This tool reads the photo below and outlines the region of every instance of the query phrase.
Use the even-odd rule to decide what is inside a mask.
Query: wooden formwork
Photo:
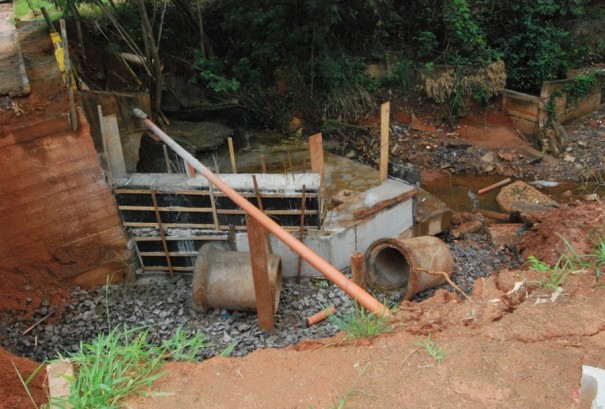
[[[194,188],[178,189],[169,185],[157,185],[152,188],[143,186],[115,187],[114,192],[122,219],[123,225],[133,238],[143,270],[147,272],[192,273],[196,255],[203,244],[210,242],[226,242],[235,231],[246,231],[245,212],[237,206],[221,192],[208,186],[198,186]],[[285,191],[263,189],[261,184],[260,189],[239,188],[239,192],[287,230],[298,231],[302,228],[306,230],[318,230],[320,226],[320,192],[318,188],[296,187],[289,186]],[[248,175],[239,175],[244,178]]]

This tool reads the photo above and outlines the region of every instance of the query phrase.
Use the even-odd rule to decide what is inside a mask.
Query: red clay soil
[[[134,397],[128,401],[129,407],[150,409],[181,408],[327,408],[331,407],[374,408],[578,408],[577,397],[582,364],[605,368],[605,289],[595,288],[594,274],[573,275],[565,282],[563,294],[553,304],[546,292],[537,289],[532,272],[504,272],[497,277],[477,281],[470,301],[462,302],[453,294],[440,290],[435,297],[419,304],[405,302],[398,310],[392,323],[393,331],[371,340],[344,340],[341,335],[331,339],[304,342],[292,348],[260,350],[243,358],[216,358],[200,363],[171,363],[166,365],[164,376],[151,389],[162,396]],[[445,356],[440,364],[421,346],[428,341],[428,334]],[[525,281],[516,293],[510,293],[515,283]]]
[[[0,409],[30,409],[34,407],[30,399],[27,395],[27,391],[19,379],[19,374],[25,380],[38,368],[39,364],[24,358],[17,357],[7,352],[0,348]],[[44,378],[46,373],[43,367],[28,385],[29,392],[31,393],[37,405],[40,405],[46,402],[46,394],[42,386],[44,382]]]
[[[574,252],[579,256],[590,252],[594,245],[605,237],[605,209],[601,204],[593,204],[584,204],[570,205],[547,213],[541,222],[534,226],[530,231],[523,235],[519,247],[524,257],[534,256],[552,266],[556,264],[562,253],[572,257]],[[573,246],[573,253],[567,246]]]

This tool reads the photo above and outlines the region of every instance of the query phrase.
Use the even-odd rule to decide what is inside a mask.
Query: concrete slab
[[[0,95],[17,96],[24,96],[29,94],[31,90],[17,36],[17,31],[15,27],[11,22],[12,13],[12,2],[8,3],[0,3],[0,78],[3,78],[0,82]]]

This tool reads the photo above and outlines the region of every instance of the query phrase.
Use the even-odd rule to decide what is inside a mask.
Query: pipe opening
[[[385,247],[376,253],[373,262],[373,280],[375,285],[386,290],[404,289],[407,288],[410,274],[410,266],[405,256],[398,250],[392,247]]]

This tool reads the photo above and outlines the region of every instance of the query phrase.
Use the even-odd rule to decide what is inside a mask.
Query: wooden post
[[[255,192],[257,200],[257,203],[259,210],[264,211],[263,206],[262,199],[258,185],[256,177],[256,175],[252,175]],[[267,232],[267,249],[270,255],[272,252],[272,245],[269,237]]]
[[[305,218],[306,196],[306,186],[304,185],[302,186],[301,203],[301,208],[300,227],[299,240],[304,244],[304,232]],[[297,274],[296,278],[298,284],[301,280],[302,264],[302,258],[299,254],[298,259],[297,270]]]
[[[165,235],[157,202],[156,193],[155,191],[151,191],[151,195],[155,213],[158,225],[158,228],[162,242],[163,247],[167,263],[171,276],[174,276],[174,271],[172,265],[166,238]]]
[[[62,44],[64,52],[64,59],[66,79],[66,83],[70,108],[70,120],[72,127],[72,131],[76,131],[78,128],[78,121],[75,104],[74,97],[72,81],[72,76],[71,65],[69,57],[69,49],[66,30],[65,20],[61,18],[60,23],[60,27],[62,40]]]
[[[351,262],[352,281],[364,289],[366,288],[365,276],[364,263],[364,257],[362,253],[357,251],[350,256]]]
[[[112,114],[107,116],[103,116],[101,120],[104,124],[101,128],[103,139],[105,141],[108,155],[108,165],[111,170],[112,177],[113,179],[126,178],[127,174],[119,131],[116,115]]]
[[[97,105],[97,108],[99,119],[100,130],[102,138],[103,150],[104,151],[103,155],[105,159],[105,164],[107,168],[106,171],[107,178],[111,187],[113,184],[113,176],[111,172],[111,167],[109,161],[109,157],[105,128],[104,130],[105,123],[101,105]]]
[[[326,198],[325,173],[324,154],[323,149],[322,134],[318,133],[309,137],[309,141],[311,161],[311,170],[320,174],[320,190],[319,188],[320,196],[320,220],[323,220],[324,213],[327,209],[324,205]]]
[[[220,227],[216,205],[216,202],[214,194],[214,187],[210,182],[209,185],[209,193],[212,211],[215,230],[219,231]]]
[[[267,173],[267,169],[264,155],[262,153],[260,156],[261,171],[264,175],[265,174]]]
[[[186,162],[185,164],[186,166],[186,173],[190,178],[194,178],[196,174],[196,171],[194,167],[190,164]]]
[[[275,328],[273,313],[274,313],[274,297],[271,290],[268,275],[268,265],[266,239],[266,231],[264,227],[249,215],[246,215],[246,221],[250,251],[250,258],[252,270],[256,301],[256,308],[261,330],[271,330]]]
[[[167,173],[172,173],[172,168],[169,156],[168,147],[164,144],[162,145],[163,149],[164,158],[166,163]]]
[[[388,175],[389,137],[389,126],[390,106],[390,102],[386,102],[381,105],[381,111],[380,152],[380,183],[387,179]]]
[[[231,162],[232,173],[237,174],[237,170],[235,154],[234,150],[233,139],[232,137],[228,137],[228,144]]]
[[[311,160],[311,167],[312,171],[317,173],[321,173],[324,167],[324,156],[322,138],[322,134],[318,133],[309,137],[309,144]]]

